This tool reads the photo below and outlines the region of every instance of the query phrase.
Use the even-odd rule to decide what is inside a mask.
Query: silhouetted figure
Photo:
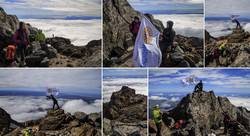
[[[195,92],[201,92],[203,89],[203,84],[201,79],[200,82],[195,86],[194,91]]]
[[[234,19],[233,22],[236,22],[237,26],[236,27],[237,30],[238,28],[241,29],[242,28],[238,20],[236,19]]]
[[[53,100],[53,110],[55,106],[56,105],[59,110],[60,108],[58,104],[58,102],[53,95],[49,95],[51,96],[47,96],[48,98]]]

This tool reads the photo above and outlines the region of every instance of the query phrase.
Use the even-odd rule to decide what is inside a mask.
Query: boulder
[[[74,115],[76,119],[82,122],[86,122],[88,118],[87,114],[83,112],[75,112]]]

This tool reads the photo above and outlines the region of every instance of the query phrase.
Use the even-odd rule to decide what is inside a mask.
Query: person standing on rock
[[[19,28],[18,31],[17,29],[13,38],[13,40],[16,44],[18,51],[21,56],[21,65],[19,66],[24,66],[26,65],[25,60],[25,55],[27,50],[27,46],[30,44],[29,35],[27,31],[26,30],[26,24],[24,22],[20,22],[19,24]]]
[[[45,35],[44,34],[40,28],[37,34],[36,33],[35,41],[45,41],[46,39]]]
[[[156,125],[157,129],[157,135],[155,136],[161,136],[161,132],[162,122],[162,116],[163,112],[160,110],[159,105],[156,105],[153,109],[153,115],[154,121]]]
[[[203,84],[201,79],[200,81],[195,87],[194,92],[201,92],[203,89]],[[198,90],[197,91],[197,89],[198,89]]]
[[[221,53],[222,58],[224,55],[223,55],[225,50],[229,49],[228,48],[227,45],[228,44],[223,42],[220,46],[219,49]]]
[[[171,47],[171,51],[175,50],[174,49],[173,43],[175,35],[175,32],[173,28],[173,23],[174,25],[173,21],[169,21],[167,22],[167,26],[164,30],[162,34],[161,32],[160,36],[164,37],[163,38],[162,44],[160,44],[160,47],[162,54],[166,52],[166,50],[169,46]]]
[[[215,61],[216,59],[216,66],[220,65],[219,58],[219,48],[217,47],[213,50],[213,54]]]
[[[231,118],[228,113],[229,112],[224,112],[222,113],[224,117],[224,133],[226,136],[228,129],[228,128],[231,122]]]
[[[60,108],[58,104],[58,100],[57,102],[56,98],[52,95],[46,97],[53,100],[53,110],[55,106],[56,105],[59,110]]]
[[[242,28],[238,20],[236,19],[235,19],[231,22],[236,22],[237,26],[236,27],[237,30],[238,28],[241,29]]]
[[[140,28],[140,20],[138,16],[136,16],[135,15],[134,20],[133,22],[129,24],[129,29],[130,31],[133,35],[133,40],[135,43],[136,38]]]

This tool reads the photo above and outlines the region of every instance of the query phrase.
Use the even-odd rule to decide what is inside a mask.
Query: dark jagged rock
[[[249,53],[250,45],[250,34],[249,32],[245,32],[244,29],[234,29],[231,35],[223,36],[216,38],[216,42],[215,40],[212,41],[208,36],[205,38],[209,38],[209,40],[206,39],[206,65],[208,67],[250,67],[250,51]],[[228,49],[226,52],[225,50],[222,57],[220,54],[219,60],[220,64],[217,66],[214,59],[212,54],[213,50],[215,47],[219,47],[223,42],[227,42]],[[210,35],[208,31],[207,34],[208,35]]]
[[[13,120],[11,117],[4,109],[0,108],[0,135],[3,135],[9,132],[14,130],[15,129],[19,126],[23,126],[21,124]]]
[[[65,135],[84,136],[82,135],[91,136],[101,136],[101,114],[100,112],[96,113],[93,113],[88,115],[81,112],[76,112],[73,117],[70,113],[64,113],[64,110],[60,109],[52,109],[47,111],[47,115],[44,118],[36,120],[26,121],[28,122],[19,123],[11,119],[9,114],[2,109],[0,107],[0,131],[1,129],[0,135],[13,136],[17,136],[22,135],[24,131],[28,129],[32,129],[33,131],[33,135]],[[82,118],[88,118],[83,120],[82,119]],[[85,117],[82,116],[85,115]]]
[[[132,59],[133,49],[134,43],[132,39],[132,35],[129,30],[128,25],[134,20],[134,16],[142,17],[143,16],[147,17],[150,22],[161,32],[163,32],[164,28],[163,24],[160,20],[154,19],[153,15],[149,14],[143,14],[138,11],[135,11],[131,6],[127,0],[103,0],[103,37],[104,35],[103,44],[103,65],[106,67],[114,66],[125,67],[132,67],[133,65]],[[189,60],[185,60],[190,64],[185,65],[181,64],[182,66],[186,66],[197,67],[199,63],[203,63],[203,39],[194,37],[186,37],[177,35],[175,38],[175,43],[176,48],[180,47],[184,47],[181,53],[184,56],[189,55],[196,56],[196,59],[189,58]],[[167,54],[163,54],[163,60],[162,67],[174,67],[179,65],[181,61],[177,63],[172,63],[173,60],[169,57],[169,53],[179,53],[179,51],[170,52],[170,50]],[[191,65],[190,63],[195,63]]]
[[[132,89],[126,86],[123,86],[121,90],[117,92],[113,92],[111,98],[110,102],[106,103],[105,102],[103,107],[104,125],[104,134],[106,135],[110,135],[110,133],[116,130],[120,130],[123,134],[127,134],[135,130],[139,131],[143,136],[148,134],[147,133],[147,107],[147,97],[143,95],[139,94],[136,94],[134,89]]]
[[[231,117],[232,122],[229,128],[229,132],[232,136],[236,133],[242,135],[250,135],[250,112],[245,108],[241,107],[237,107],[231,104],[231,102],[225,97],[216,97],[213,91],[207,92],[203,91],[198,93],[189,94],[183,98],[177,106],[177,107],[163,114],[163,120],[166,125],[167,123],[169,128],[172,128],[173,126],[169,124],[169,117],[174,119],[176,123],[179,120],[185,120],[190,122],[178,130],[172,129],[168,129],[169,133],[186,136],[199,136],[206,135],[211,133],[210,131],[213,126],[222,127],[223,117],[222,113],[227,111]]]
[[[95,40],[91,41],[85,46],[76,46],[72,45],[70,39],[65,38],[61,37],[50,38],[46,38],[45,42],[41,42],[35,41],[35,36],[38,31],[38,28],[33,27],[29,24],[26,25],[28,31],[30,35],[30,39],[32,47],[28,49],[26,58],[26,62],[28,67],[64,67],[68,66],[75,67],[101,67],[101,40]],[[18,18],[14,15],[10,15],[6,14],[0,6],[0,44],[1,58],[2,60],[0,66],[6,66],[10,67],[19,65],[19,61],[15,61],[8,63],[4,61],[4,55],[6,51],[2,50],[9,45],[14,45],[13,39],[15,31],[19,28],[19,22]],[[69,65],[68,61],[72,61]],[[44,53],[45,50],[45,55]]]

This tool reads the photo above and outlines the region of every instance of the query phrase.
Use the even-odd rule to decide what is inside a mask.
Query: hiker
[[[16,44],[18,51],[21,56],[21,66],[25,66],[26,65],[25,60],[25,55],[27,50],[27,46],[30,44],[29,35],[27,31],[26,30],[26,24],[24,22],[20,22],[19,24],[19,28],[20,29],[16,30],[15,35],[14,34],[13,40]]]
[[[180,120],[176,123],[175,123],[173,127],[177,129],[184,123],[186,123],[186,121],[182,120]]]
[[[224,117],[224,133],[226,136],[228,128],[231,122],[231,119],[228,113],[229,112],[224,112],[222,113]]]
[[[161,132],[162,122],[162,116],[163,112],[160,110],[159,105],[156,105],[153,109],[153,115],[154,121],[156,125],[157,129],[157,135],[155,136],[161,136]]]
[[[60,108],[58,104],[58,102],[53,95],[48,96],[46,97],[53,100],[53,110],[55,106],[56,105],[59,110]]]
[[[203,84],[201,79],[200,82],[195,86],[194,91],[194,92],[198,91],[196,92],[201,92],[203,89]],[[198,89],[198,90],[197,91],[197,89]]]
[[[134,20],[133,22],[129,24],[129,29],[130,31],[133,35],[133,40],[135,43],[136,38],[140,28],[140,20],[138,16],[136,16],[135,15]]]
[[[227,44],[228,43],[222,43],[219,48],[222,58],[224,55],[223,56],[224,50],[227,50],[228,49]]]
[[[44,34],[40,28],[37,34],[36,33],[35,41],[45,41],[46,39]]]
[[[237,30],[238,28],[241,29],[242,28],[238,20],[237,19],[233,19],[235,20],[232,20],[232,22],[236,22],[237,26],[236,27]]]
[[[29,130],[24,131],[25,136],[32,136],[32,129],[27,129]]]
[[[162,54],[166,52],[166,50],[169,46],[171,47],[171,51],[172,51],[174,50],[173,43],[175,35],[175,31],[173,29],[173,21],[169,21],[167,22],[167,26],[164,30],[162,34],[161,32],[160,36],[164,37],[163,38],[162,44],[160,44],[160,47]]]
[[[216,59],[216,66],[218,66],[220,64],[219,59],[219,48],[217,47],[213,50],[213,54],[215,61]]]

